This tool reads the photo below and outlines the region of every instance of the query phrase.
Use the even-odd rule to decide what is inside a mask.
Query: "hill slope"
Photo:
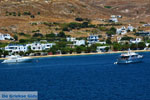
[[[77,17],[88,18],[93,20],[96,19],[107,19],[113,14],[118,14],[123,15],[124,21],[125,22],[138,22],[143,21],[147,22],[150,21],[150,0],[142,0],[144,1],[138,0],[0,0],[0,26],[0,30],[10,30],[7,28],[10,28],[15,31],[17,30],[22,31],[21,28],[30,29],[29,23],[32,22],[37,21],[58,22],[72,22]]]

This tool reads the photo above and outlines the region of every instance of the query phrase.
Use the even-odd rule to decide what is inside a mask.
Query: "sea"
[[[145,52],[143,53],[138,53],[144,55],[143,62],[139,63],[129,64],[123,64],[119,65],[114,63],[120,54],[106,54],[88,55],[74,56],[56,57],[40,58],[36,58],[31,62],[26,63],[8,64],[2,64],[0,60],[0,91],[38,91],[38,100],[150,100],[150,52]]]

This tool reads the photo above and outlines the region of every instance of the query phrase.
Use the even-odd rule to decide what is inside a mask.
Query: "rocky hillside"
[[[87,18],[93,20],[99,21],[99,19],[108,19],[112,14],[121,15],[123,16],[123,21],[128,23],[129,22],[137,23],[142,22],[146,22],[150,21],[150,0],[0,0],[0,31],[5,31],[11,29],[11,33],[13,31],[21,31],[26,28],[26,31],[31,30],[32,30],[36,27],[32,27],[28,24],[36,21],[53,22],[71,22],[76,20],[73,20],[77,17]],[[37,29],[40,28],[44,28],[40,25]]]
[[[146,18],[150,16],[150,11],[149,13],[150,7],[150,0],[0,0],[0,10],[1,15],[5,15],[6,13],[6,11],[13,12],[20,12],[29,11],[36,15],[37,12],[41,12],[41,16],[50,16],[54,18],[68,18],[79,17],[98,18],[102,18],[110,16],[112,14],[121,14],[128,17],[141,18]]]

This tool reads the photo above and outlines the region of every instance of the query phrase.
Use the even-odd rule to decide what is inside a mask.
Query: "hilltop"
[[[105,19],[103,20],[105,20],[109,19],[110,15],[114,14],[115,15],[122,15],[123,17],[120,21],[126,24],[128,24],[132,23],[133,24],[139,24],[139,22],[146,22],[150,21],[150,11],[149,13],[150,8],[150,4],[149,0],[143,0],[145,1],[137,0],[0,0],[0,31],[3,32],[13,33],[16,32],[21,32],[30,33],[35,30],[41,30],[42,33],[48,33],[54,30],[48,28],[50,27],[46,27],[40,24],[41,25],[36,26],[30,25],[35,22],[37,23],[44,22],[52,22],[65,23],[74,22],[76,18],[80,17],[81,18],[86,18],[90,19],[94,24],[104,23],[99,20]]]

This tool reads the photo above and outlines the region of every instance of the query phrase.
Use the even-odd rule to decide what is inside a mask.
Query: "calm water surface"
[[[150,53],[142,53],[145,57],[143,63],[130,64],[122,65],[116,65],[112,64],[116,61],[118,54],[95,55],[81,56],[59,57],[45,58],[34,59],[32,63],[10,64],[0,64],[0,91],[38,91],[39,95],[39,100],[150,100]]]

